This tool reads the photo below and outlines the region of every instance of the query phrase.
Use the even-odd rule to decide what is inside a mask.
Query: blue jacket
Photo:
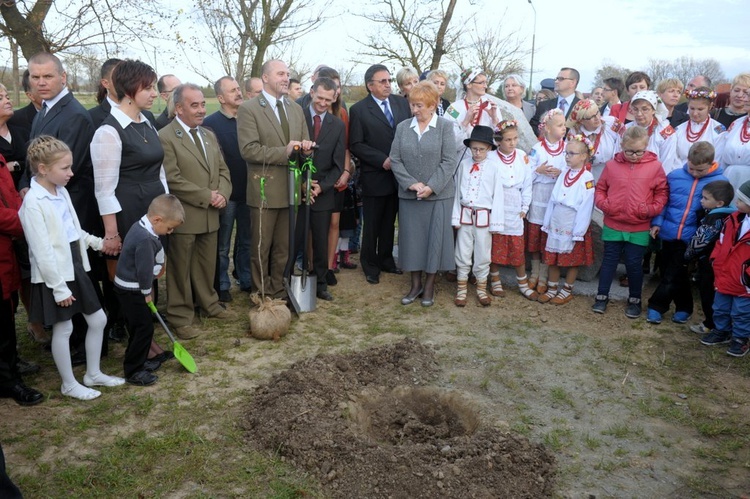
[[[703,188],[708,183],[719,180],[728,180],[724,175],[722,170],[718,165],[703,178],[696,178],[688,173],[687,163],[683,168],[670,172],[667,178],[669,189],[669,199],[661,214],[654,218],[651,225],[660,227],[659,235],[661,239],[669,241],[680,240],[689,243],[699,224],[698,214],[701,209],[700,201]]]

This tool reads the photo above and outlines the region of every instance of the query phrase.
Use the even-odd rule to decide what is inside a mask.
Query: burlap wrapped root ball
[[[267,340],[271,339],[277,341],[282,337],[286,335],[289,329],[291,321],[291,313],[284,300],[267,297],[263,298],[257,294],[251,295],[251,301],[257,306],[249,311],[250,331],[250,336],[262,340]]]

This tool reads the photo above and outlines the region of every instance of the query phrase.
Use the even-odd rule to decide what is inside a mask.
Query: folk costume
[[[675,135],[676,145],[676,156],[681,165],[684,165],[687,160],[688,153],[693,144],[700,141],[710,142],[715,147],[715,158],[719,158],[723,152],[726,128],[721,123],[709,117],[703,123],[697,123],[691,120],[686,121],[677,127]]]
[[[724,170],[725,175],[736,190],[740,188],[744,182],[750,180],[750,117],[746,116],[742,118],[734,121],[730,126],[724,139],[724,147],[721,155],[716,156]]]
[[[518,266],[524,264],[525,260],[524,245],[524,221],[520,213],[528,213],[532,195],[532,176],[529,166],[530,160],[527,154],[520,149],[516,149],[509,155],[505,155],[498,150],[494,153],[498,159],[498,165],[501,169],[504,195],[504,220],[503,227],[498,234],[492,234],[492,263],[502,265]]]

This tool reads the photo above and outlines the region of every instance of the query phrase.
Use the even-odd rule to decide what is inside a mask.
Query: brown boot
[[[456,306],[461,307],[465,307],[467,302],[468,282],[467,280],[457,280],[457,289],[456,296],[454,302]]]

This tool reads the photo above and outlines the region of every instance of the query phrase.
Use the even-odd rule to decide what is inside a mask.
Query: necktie
[[[471,169],[470,168],[470,173],[481,170],[478,163],[474,163]]]
[[[191,128],[190,133],[195,143],[195,144],[200,152],[203,159],[207,161],[206,155],[202,143],[198,134],[197,128]]]
[[[49,107],[46,102],[44,102],[42,107],[41,112],[40,110],[41,115],[40,117],[40,121],[44,119],[48,111]]]
[[[391,127],[394,127],[395,125],[394,119],[389,107],[388,102],[389,101],[385,100],[380,104],[383,106],[383,110],[386,117]]]
[[[564,114],[567,106],[567,102],[565,99],[561,99],[559,103],[558,107]]]
[[[281,127],[286,141],[289,142],[290,138],[289,124],[287,118],[281,99],[277,99],[276,105],[278,112]]]
[[[313,141],[317,141],[321,128],[321,118],[320,116],[316,114],[313,118],[314,129],[313,132]]]

